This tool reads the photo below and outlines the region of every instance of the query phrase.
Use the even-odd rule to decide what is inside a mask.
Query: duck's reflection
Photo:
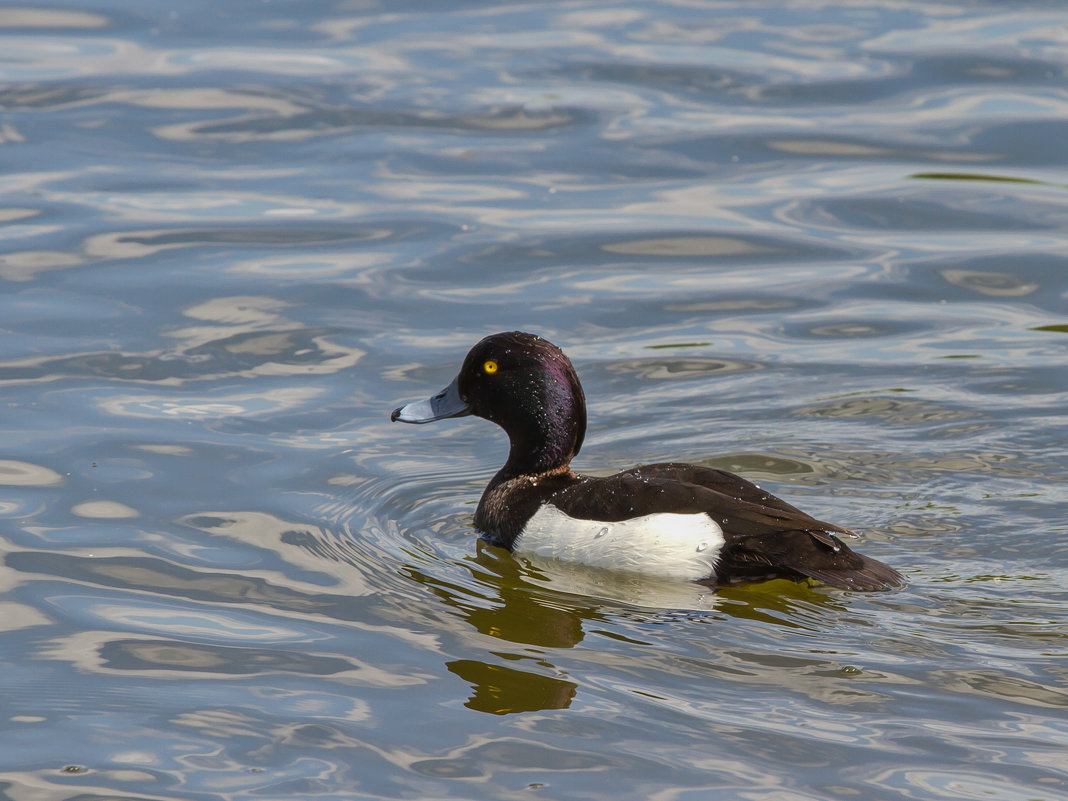
[[[410,565],[405,572],[428,589],[482,634],[500,640],[543,648],[572,648],[584,638],[583,620],[599,617],[598,607],[580,596],[567,598],[540,591],[539,587],[527,580],[526,572],[508,552],[480,542],[479,552],[464,563],[471,571],[477,586],[448,581]]]
[[[464,706],[477,711],[500,715],[541,710],[568,708],[577,691],[577,685],[572,682],[508,667],[471,660],[456,660],[445,665],[449,671],[470,683],[473,692]]]
[[[481,600],[490,603],[476,603],[468,591],[424,574],[413,576],[456,611],[482,635],[540,649],[569,649],[583,641],[587,625],[619,615],[675,614],[681,609],[706,611],[714,607],[715,595],[708,587],[684,582],[669,582],[636,575],[547,560],[516,556],[480,540],[477,553],[465,562],[480,585],[488,591]],[[577,684],[563,678],[545,675],[544,668],[555,669],[541,654],[495,654],[492,661],[461,659],[446,663],[448,670],[471,684],[472,694],[465,705],[478,711],[500,714],[567,708],[576,694]],[[541,672],[526,671],[517,666],[524,660],[535,659]],[[514,666],[499,665],[500,657],[517,660]]]
[[[597,617],[596,607],[580,602],[571,604],[553,603],[539,596],[538,588],[525,579],[520,565],[505,551],[480,543],[479,552],[467,564],[480,585],[489,591],[480,599],[472,598],[468,588],[452,585],[416,570],[411,570],[411,576],[427,587],[481,634],[500,640],[545,649],[572,648],[584,638],[583,621]],[[524,660],[535,658],[543,673],[497,664],[506,654],[486,655],[493,660],[459,659],[445,663],[448,670],[470,684],[471,694],[465,705],[472,710],[500,715],[568,707],[576,694],[577,684],[560,678],[544,675],[544,668],[555,668],[539,655],[516,655],[517,664]]]

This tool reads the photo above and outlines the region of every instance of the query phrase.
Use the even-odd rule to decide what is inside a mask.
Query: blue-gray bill
[[[396,409],[391,414],[391,421],[397,421],[416,424],[421,424],[443,419],[468,415],[472,413],[471,407],[460,397],[457,378],[452,381],[449,386],[430,398],[425,400],[412,402]]]

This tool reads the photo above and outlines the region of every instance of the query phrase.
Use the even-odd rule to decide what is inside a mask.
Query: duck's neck
[[[510,433],[510,448],[508,460],[498,474],[498,479],[505,480],[525,475],[537,475],[567,468],[581,440],[574,431],[562,431],[558,429],[539,433],[526,432],[521,435]]]
[[[531,394],[526,411],[512,418],[503,426],[509,435],[510,449],[507,462],[494,479],[494,483],[522,476],[531,476],[567,470],[571,460],[579,451],[584,438],[586,423],[585,403],[580,387],[569,386],[562,381],[548,384],[548,392]],[[535,397],[543,394],[548,397]]]

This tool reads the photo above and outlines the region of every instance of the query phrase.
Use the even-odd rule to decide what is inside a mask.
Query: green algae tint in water
[[[290,799],[510,798],[599,799],[1068,799],[1065,522],[1066,76],[1061,10],[1044,4],[973,5],[596,4],[420,4],[78,4],[0,8],[0,283],[4,448],[0,456],[4,729],[0,796],[21,798]],[[570,353],[589,395],[591,424],[577,469],[606,473],[646,461],[683,460],[736,471],[812,513],[864,533],[859,548],[905,572],[907,588],[865,596],[779,581],[713,590],[519,558],[477,541],[470,526],[475,502],[507,451],[500,431],[471,418],[420,429],[389,425],[390,409],[446,385],[470,345],[488,333],[518,328],[543,334]]]

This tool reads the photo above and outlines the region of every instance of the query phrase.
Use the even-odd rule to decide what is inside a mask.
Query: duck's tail
[[[901,586],[905,583],[905,579],[897,570],[882,562],[854,551],[849,548],[836,537],[833,537],[834,543],[816,558],[804,559],[790,566],[802,575],[833,587],[855,590],[886,590]]]
[[[720,581],[759,581],[778,576],[802,580],[809,578],[833,587],[854,590],[887,590],[904,584],[904,577],[891,567],[875,559],[853,551],[838,536],[853,534],[844,528],[824,524],[819,528],[770,532],[736,538],[721,554],[716,577]]]

